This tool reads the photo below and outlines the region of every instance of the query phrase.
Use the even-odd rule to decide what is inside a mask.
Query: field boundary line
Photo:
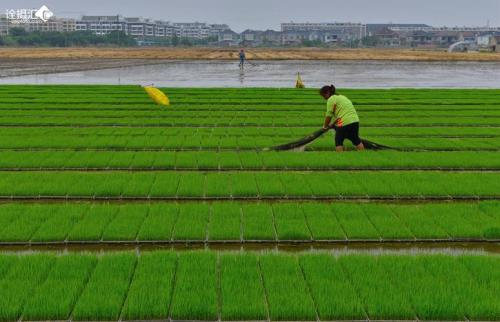
[[[7,128],[11,127],[15,128],[22,127],[28,128],[39,127],[54,127],[77,128],[105,127],[124,128],[172,128],[170,127],[190,128],[244,128],[248,127],[253,128],[257,127],[262,128],[299,128],[314,127],[314,124],[308,125],[291,125],[285,124],[279,125],[247,124],[228,124],[206,125],[202,125],[183,123],[171,124],[173,123],[153,124],[127,124],[111,123],[89,124],[71,124],[49,123],[29,123],[24,124],[8,123],[0,123],[0,128]],[[413,124],[389,124],[379,125],[363,124],[364,127],[375,128],[399,128],[418,127],[429,128],[440,127],[463,128],[464,126],[469,127],[492,128],[500,128],[500,125],[496,124],[480,124],[476,123],[458,124],[445,123],[425,124],[411,123]]]
[[[2,195],[0,201],[40,201],[44,202],[57,201],[122,201],[133,202],[156,201],[289,201],[341,201],[345,200],[358,201],[451,201],[456,200],[469,201],[500,200],[500,195],[474,196],[465,196],[459,195],[453,196],[449,195],[435,196],[370,196],[366,195],[356,196],[358,195],[346,196],[339,195],[331,196],[260,196],[234,197],[230,196],[216,197],[194,197],[172,196],[150,197],[152,196],[134,196],[132,197],[122,196],[44,196],[28,195],[24,196]]]

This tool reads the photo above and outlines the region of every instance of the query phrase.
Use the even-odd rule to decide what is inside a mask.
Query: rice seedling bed
[[[106,151],[0,151],[0,169],[7,170],[56,170],[104,170],[108,169],[135,170],[145,171],[150,170],[202,170],[206,171],[243,170],[278,170],[291,171],[295,170],[390,169],[430,169],[443,170],[450,169],[454,170],[467,169],[500,169],[500,160],[498,152],[481,152],[481,158],[476,152],[468,151],[440,152],[431,152],[367,151],[362,154],[347,153],[343,154],[335,154],[325,151],[313,151],[305,153],[289,152],[260,152],[250,151],[228,152],[204,151],[182,152],[160,151],[136,151],[132,152]]]
[[[498,319],[498,286],[494,278],[500,274],[499,256],[475,254],[349,254],[334,255],[324,252],[292,254],[240,252],[221,252],[203,251],[178,253],[167,251],[154,251],[137,254],[129,252],[100,254],[0,254],[0,262],[8,266],[0,281],[5,290],[0,312],[1,320],[32,320],[48,318],[55,320],[164,320],[168,319],[197,320],[276,320],[280,321],[293,320],[313,321],[378,319],[475,320],[493,321]]]
[[[134,203],[94,203],[50,204],[10,203],[0,204],[0,222],[4,223],[0,231],[0,245],[27,243],[33,244],[56,243],[64,244],[90,242],[94,243],[123,242],[144,243],[155,242],[172,243],[185,241],[198,242],[253,242],[322,241],[335,242],[363,240],[372,241],[398,241],[413,242],[438,240],[445,241],[491,241],[500,240],[500,203],[496,201],[486,201],[469,204],[464,202],[442,203],[373,203],[359,204],[351,202],[326,203],[322,202],[262,202],[256,203],[219,201],[210,203],[174,202]]]
[[[228,188],[221,190],[216,186],[207,183],[207,173],[190,171],[182,172],[138,172],[112,171],[90,172],[62,171],[47,171],[45,172],[4,172],[0,180],[0,197],[5,198],[36,198],[40,197],[77,199],[100,198],[130,198],[134,199],[161,198],[189,199],[272,198],[300,198],[304,199],[321,198],[407,198],[417,197],[434,198],[483,198],[498,199],[499,186],[497,173],[472,171],[464,172],[416,171],[327,171],[282,173],[274,171],[241,173],[234,171],[211,174],[222,184],[231,183],[231,195]]]
[[[0,86],[0,199],[0,248],[8,250],[8,245],[51,247],[79,247],[84,250],[114,245],[119,252],[78,253],[0,253],[0,320],[238,320],[303,320],[312,321],[384,319],[423,320],[500,320],[498,242],[500,238],[499,171],[500,90],[453,90],[429,89],[359,90],[339,89],[352,99],[361,117],[361,137],[401,150],[335,154],[331,135],[326,135],[309,145],[305,153],[261,151],[268,147],[284,144],[309,134],[323,123],[324,102],[314,89],[200,89],[164,88],[173,105],[165,109],[154,105],[140,86]],[[313,251],[288,254],[283,250],[317,248],[332,244],[349,249],[363,245],[378,247],[418,247],[419,243],[465,247],[477,245],[494,251],[480,254],[455,251],[429,254],[418,251],[397,253],[371,252],[356,254]],[[236,251],[228,252],[181,252],[178,247],[208,247],[223,245],[235,250],[263,245],[259,252]],[[142,251],[147,247],[172,247],[175,251]]]

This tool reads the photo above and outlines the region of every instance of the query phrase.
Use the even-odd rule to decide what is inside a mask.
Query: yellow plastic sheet
[[[159,105],[169,106],[170,104],[169,98],[160,90],[154,87],[150,86],[145,86],[144,88],[148,95]]]

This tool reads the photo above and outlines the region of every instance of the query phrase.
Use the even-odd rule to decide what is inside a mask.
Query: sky
[[[187,22],[196,21],[212,23],[226,23],[234,30],[240,32],[246,29],[272,29],[279,30],[281,22],[351,22],[374,23],[424,23],[436,26],[485,26],[489,22],[490,26],[500,26],[500,0],[251,0],[247,1],[239,0],[77,0],[0,0],[0,13],[4,13],[7,9],[37,8],[45,4],[59,17],[78,17],[84,14],[91,15],[113,15],[136,16],[176,22]]]

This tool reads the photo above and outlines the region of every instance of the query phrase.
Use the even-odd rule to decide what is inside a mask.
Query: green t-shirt
[[[354,123],[359,122],[359,118],[355,109],[351,101],[346,97],[342,95],[332,95],[327,101],[326,117],[332,117],[336,122],[336,126],[340,127]],[[335,111],[334,108],[335,104],[336,106]]]

